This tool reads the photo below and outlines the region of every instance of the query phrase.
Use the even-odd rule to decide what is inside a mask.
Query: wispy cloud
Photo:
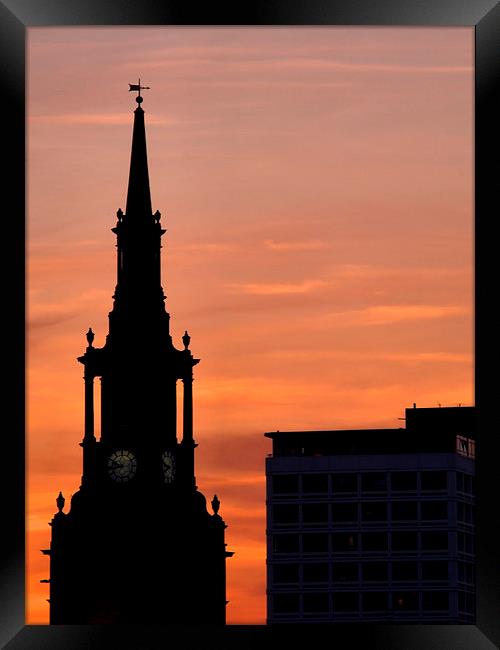
[[[130,126],[131,120],[131,115],[128,111],[127,113],[110,113],[106,114],[92,113],[72,113],[49,115],[33,115],[28,118],[30,123],[39,124],[68,125],[86,125],[121,126],[123,125]],[[152,114],[148,116],[148,123],[158,125],[170,125],[177,124],[180,122],[173,118],[167,118]]]
[[[200,242],[172,247],[172,252],[183,250],[181,251],[198,252],[210,252],[217,253],[234,252],[239,247],[233,243],[209,242]]]
[[[307,251],[324,249],[328,247],[328,243],[318,240],[296,241],[283,241],[279,242],[271,239],[264,240],[264,246],[269,250],[282,252],[295,251]]]
[[[466,315],[470,314],[470,309],[463,306],[455,305],[385,305],[373,306],[360,310],[353,310],[335,313],[331,313],[326,316],[326,320],[344,325],[374,326],[413,321],[419,321],[439,319]]]
[[[255,295],[276,295],[305,294],[327,286],[327,281],[319,280],[305,280],[300,282],[290,283],[234,283],[226,285],[230,289],[235,292],[240,292]]]

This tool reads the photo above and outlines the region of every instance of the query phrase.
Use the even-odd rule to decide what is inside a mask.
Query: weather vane
[[[132,91],[137,91],[138,94],[136,100],[138,103],[142,103],[142,98],[140,92],[143,89],[150,89],[150,87],[142,86],[141,87],[140,79],[139,77],[138,84],[130,84],[129,82],[129,92]]]

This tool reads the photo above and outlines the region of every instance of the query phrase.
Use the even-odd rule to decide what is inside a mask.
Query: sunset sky
[[[229,549],[236,553],[228,562],[228,623],[265,623],[265,457],[271,445],[262,433],[272,430],[399,427],[406,406],[473,405],[473,28],[86,28],[29,28],[28,33],[28,317],[28,580],[27,623],[48,623],[48,586],[38,581],[49,576],[49,560],[39,552],[50,544],[50,526],[59,489],[68,500],[80,484],[84,411],[82,369],[75,358],[84,352],[89,325],[96,332],[95,347],[103,346],[116,278],[115,235],[116,209],[125,209],[135,93],[128,93],[128,83],[141,82],[152,89],[143,92],[153,210],[159,209],[167,232],[163,239],[162,262],[163,282],[175,345],[188,328],[193,354],[202,361],[195,369],[194,398],[198,488],[208,496],[219,495]]]

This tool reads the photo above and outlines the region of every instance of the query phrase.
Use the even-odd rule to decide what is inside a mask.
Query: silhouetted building
[[[50,555],[50,623],[55,624],[129,623],[225,623],[226,595],[225,562],[232,553],[226,551],[224,521],[218,513],[220,503],[215,495],[211,515],[207,509],[206,500],[195,484],[193,422],[193,367],[200,361],[192,356],[188,332],[182,338],[182,349],[177,349],[172,341],[161,281],[160,262],[161,237],[165,232],[160,223],[160,212],[152,212],[148,170],[144,116],[140,83],[130,88],[137,91],[126,211],[118,210],[116,226],[112,229],[117,238],[117,280],[109,322],[109,330],[104,347],[93,347],[94,333],[89,328],[85,353],[77,359],[84,366],[85,418],[83,442],[83,473],[79,490],[72,496],[70,511],[65,513],[62,493],[57,500],[58,511],[52,520],[51,548],[42,552]],[[99,440],[95,432],[94,397],[95,379],[100,378],[101,401]],[[182,409],[178,412],[177,388],[182,381]]]
[[[475,407],[406,409],[406,428],[394,429],[282,432],[265,433],[273,442],[272,456],[266,459],[267,495],[267,623],[369,622],[386,621],[413,623],[472,623],[474,619],[474,492]]]

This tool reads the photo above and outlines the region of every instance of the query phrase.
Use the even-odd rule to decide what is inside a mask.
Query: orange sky
[[[28,623],[48,623],[48,586],[38,581],[48,576],[48,559],[39,552],[50,543],[50,521],[59,489],[69,498],[79,487],[83,428],[83,380],[76,357],[84,351],[88,326],[96,333],[95,346],[103,346],[115,282],[115,237],[111,232],[118,207],[125,208],[134,102],[126,88],[139,77],[152,89],[144,93],[153,210],[160,209],[164,226],[163,281],[176,347],[185,329],[191,333],[193,354],[202,360],[195,370],[195,436],[197,440],[197,484],[208,497],[217,491],[226,523],[228,547],[237,553],[228,562],[228,623],[265,622],[265,496],[264,459],[271,445],[262,435],[267,430],[398,427],[405,407],[473,404],[473,28],[114,28],[29,28],[28,33],[28,470]]]

